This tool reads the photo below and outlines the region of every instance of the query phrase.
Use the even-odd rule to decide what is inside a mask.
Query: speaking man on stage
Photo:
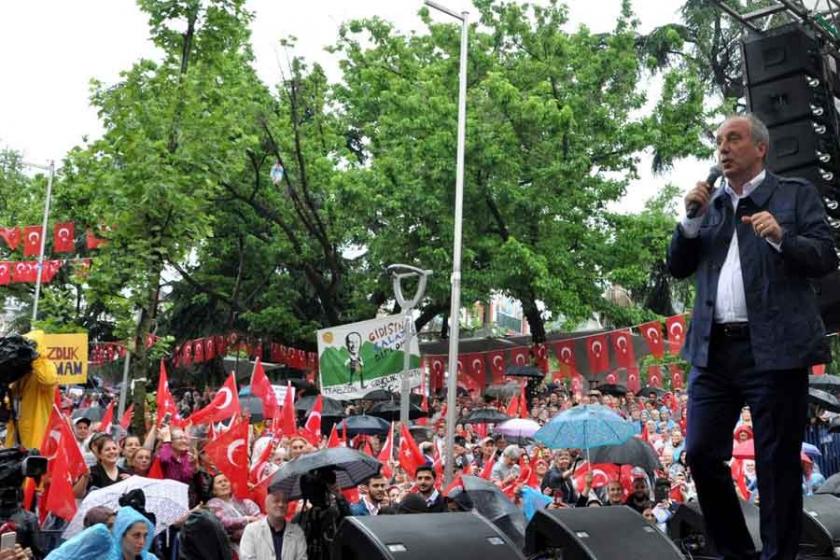
[[[687,215],[676,228],[667,254],[670,273],[680,279],[696,274],[696,301],[683,355],[693,366],[689,377],[688,430],[685,454],[696,484],[707,530],[724,560],[757,559],[726,462],[731,456],[734,429],[742,406],[749,405],[753,417],[760,510],[763,560],[795,559],[801,530],[802,502],[800,452],[807,412],[808,366],[830,360],[824,327],[809,280],[837,269],[838,259],[820,196],[814,186],[805,180],[776,176],[764,168],[770,139],[766,126],[752,114],[729,117],[716,132],[717,153],[724,184],[715,190],[706,182],[699,182],[685,197]]]

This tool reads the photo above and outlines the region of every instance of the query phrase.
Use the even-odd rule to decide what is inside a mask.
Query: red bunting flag
[[[204,349],[204,357],[206,361],[213,360],[216,356],[215,345],[213,336],[203,339]]]
[[[446,369],[447,356],[439,355],[435,355],[426,357],[429,370],[429,382],[431,391],[435,392],[441,389],[444,385],[444,376]]]
[[[265,418],[273,418],[277,415],[278,405],[276,395],[272,386],[264,370],[260,357],[258,356],[255,362],[251,377],[250,386],[251,394],[261,399],[263,403],[264,415]]]
[[[216,393],[213,399],[208,405],[192,414],[189,418],[189,422],[195,425],[219,422],[241,414],[241,410],[234,373],[231,373],[223,385]]]
[[[612,348],[615,354],[617,366],[626,368],[635,367],[635,356],[633,348],[631,335],[629,329],[621,329],[611,333]]]
[[[650,365],[648,368],[648,375],[647,386],[662,388],[662,371],[661,366],[655,365]]]
[[[193,346],[192,341],[187,341],[183,343],[180,356],[179,363],[182,367],[192,365],[193,361]]]
[[[528,347],[518,347],[510,350],[511,360],[510,360],[513,365],[520,366],[525,366],[530,364],[530,355]]]
[[[36,282],[36,267],[34,262],[21,261],[13,263],[13,267],[11,273],[11,283],[29,283]]]
[[[71,253],[75,251],[75,237],[74,222],[64,222],[54,224],[53,251],[57,253]]]
[[[670,353],[675,356],[678,355],[684,343],[686,330],[685,315],[676,315],[666,319],[666,326],[668,334],[669,346]]]
[[[40,254],[43,230],[41,226],[25,226],[24,231],[24,256],[29,257],[39,256]]]
[[[15,251],[20,243],[21,237],[21,231],[19,227],[4,227],[0,229],[0,235],[5,241],[8,247],[11,251]]]
[[[197,364],[205,362],[204,349],[204,339],[199,339],[192,341],[193,351],[193,362]]]
[[[656,320],[639,325],[638,329],[640,333],[644,338],[652,355],[660,359],[664,356],[664,342],[662,336],[662,326],[660,321]]]
[[[405,424],[400,426],[400,432],[399,455],[398,461],[401,466],[408,475],[413,478],[418,467],[426,463],[425,457],[419,449],[413,437]]]
[[[575,340],[563,340],[565,341],[554,342],[552,345],[556,356],[560,364],[560,369],[564,377],[565,376],[570,376],[572,373],[577,371],[577,367],[575,353]]]
[[[683,377],[684,373],[682,367],[678,364],[674,363],[669,366],[671,377],[671,389],[682,389],[684,386]]]
[[[641,388],[641,383],[638,368],[634,367],[627,368],[627,374],[626,385],[629,391],[634,393],[638,392]]]
[[[97,249],[107,241],[97,237],[91,229],[86,230],[86,248],[89,250],[93,250]]]
[[[532,350],[535,362],[535,366],[543,373],[548,373],[549,365],[547,346],[545,343],[537,343],[533,345]]]
[[[586,338],[585,342],[590,369],[591,373],[601,373],[609,369],[609,356],[607,346],[607,337],[604,333],[599,335],[593,335]]]
[[[4,261],[0,263],[0,285],[7,285],[11,283],[12,262]]]
[[[505,365],[504,352],[500,350],[498,351],[491,351],[486,353],[487,363],[489,367],[491,375],[491,382],[495,384],[504,382]]]
[[[212,462],[230,480],[234,494],[237,498],[245,498],[249,496],[248,479],[249,472],[248,455],[248,431],[249,425],[247,421],[240,420],[235,422],[233,426],[214,440],[207,443],[204,449],[207,456]]]
[[[177,415],[177,408],[173,397],[169,389],[166,369],[163,360],[161,360],[159,370],[159,379],[156,396],[157,404],[157,410],[156,423],[159,427],[163,422],[164,417],[168,414],[174,419]]]

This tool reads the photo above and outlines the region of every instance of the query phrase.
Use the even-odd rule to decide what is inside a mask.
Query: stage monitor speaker
[[[800,551],[815,555],[824,555],[831,557],[835,548],[840,547],[840,498],[829,494],[805,496],[803,507],[804,513]]]
[[[413,514],[346,517],[340,525],[333,544],[333,560],[442,560],[452,558],[464,560],[525,560],[522,552],[516,548],[509,538],[488,520],[474,513],[431,513],[427,514]]]
[[[530,555],[539,554],[549,558],[561,558],[565,560],[681,560],[683,555],[661,530],[650,524],[635,511],[625,506],[575,508],[537,511],[527,527],[526,534],[526,553]]]
[[[746,81],[749,86],[754,86],[768,81],[798,73],[804,73],[820,78],[823,74],[822,57],[818,40],[796,23],[778,27],[747,39],[743,45],[744,67],[746,74]]]
[[[698,502],[694,501],[680,505],[675,513],[668,523],[668,534],[678,547],[694,556],[714,556],[717,552],[706,532],[704,518]],[[740,504],[745,521],[756,551],[760,552],[762,548],[760,533],[760,519],[759,508],[752,503],[741,501]]]

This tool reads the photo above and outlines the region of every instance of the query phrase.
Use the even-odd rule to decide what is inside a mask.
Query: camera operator
[[[35,329],[23,336],[35,343],[35,350],[39,353],[31,365],[31,372],[14,382],[10,387],[12,399],[18,403],[16,407],[20,417],[7,425],[6,447],[12,447],[18,443],[28,449],[40,447],[47,425],[55,396],[55,389],[59,383],[55,365],[46,356],[45,332]],[[17,423],[17,432],[14,430]]]
[[[339,525],[342,519],[352,515],[348,504],[337,485],[335,472],[330,468],[316,469],[300,477],[300,485],[302,496],[307,508],[295,517],[294,522],[300,525],[306,537],[308,560],[328,560],[330,556],[330,549]]]

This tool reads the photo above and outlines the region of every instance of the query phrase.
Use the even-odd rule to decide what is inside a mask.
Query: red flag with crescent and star
[[[669,349],[672,355],[678,356],[685,340],[686,328],[685,315],[676,315],[666,319],[666,328],[668,333]]]
[[[585,339],[585,343],[587,352],[587,356],[591,373],[601,373],[609,369],[609,358],[607,338],[606,334],[591,335]]]
[[[664,343],[662,335],[662,326],[660,321],[656,320],[639,325],[638,330],[645,340],[651,353],[656,357],[660,359],[664,356]]]
[[[156,396],[157,402],[157,415],[156,422],[159,427],[161,425],[164,417],[168,412],[172,418],[177,417],[177,408],[173,397],[169,389],[166,369],[163,360],[160,360],[159,379]]]
[[[28,257],[39,256],[40,254],[42,235],[43,230],[41,226],[25,226],[24,231],[24,256]]]
[[[251,394],[261,399],[263,403],[264,415],[265,418],[274,418],[279,408],[275,392],[263,368],[259,355],[255,361],[250,383]]]
[[[10,284],[11,280],[12,262],[4,261],[0,263],[0,285],[6,285]]]
[[[570,376],[575,372],[577,372],[577,367],[575,353],[575,341],[571,340],[565,340],[552,343],[553,349],[557,358],[560,363],[560,370],[565,378],[566,377]]]
[[[628,368],[635,367],[635,356],[633,348],[631,335],[629,329],[621,329],[611,333],[612,348],[614,352],[618,366]]]
[[[208,405],[192,414],[188,420],[194,425],[219,422],[241,413],[241,411],[235,379],[235,375],[232,372],[223,385],[216,393],[213,399]]]
[[[57,253],[71,253],[75,251],[75,237],[74,222],[64,222],[54,224],[53,251]]]
[[[662,388],[662,371],[661,366],[657,365],[650,365],[648,368],[648,377],[647,384],[648,386]]]
[[[249,497],[250,492],[248,486],[249,467],[248,454],[248,435],[249,423],[244,420],[237,420],[232,427],[215,439],[206,444],[204,449],[207,456],[220,471],[229,479],[235,496],[239,498]]]
[[[312,445],[317,447],[321,440],[323,401],[322,395],[318,394],[308,414],[304,427],[302,431],[304,436]]]
[[[401,425],[400,430],[400,437],[398,459],[399,464],[413,480],[417,468],[426,462],[425,456],[421,452],[409,430],[406,425]]]
[[[12,251],[16,250],[20,242],[21,238],[21,231],[19,227],[2,227],[0,230],[0,235],[5,241],[9,249]]]
[[[530,364],[530,352],[529,348],[525,347],[517,347],[510,350],[510,361],[512,365],[519,366],[525,366]]]
[[[446,369],[446,363],[447,357],[443,355],[432,355],[426,357],[429,370],[429,382],[431,391],[435,392],[442,388],[444,384],[444,373]]]
[[[504,351],[491,351],[486,353],[487,364],[491,373],[491,382],[495,384],[504,382],[505,362]]]

